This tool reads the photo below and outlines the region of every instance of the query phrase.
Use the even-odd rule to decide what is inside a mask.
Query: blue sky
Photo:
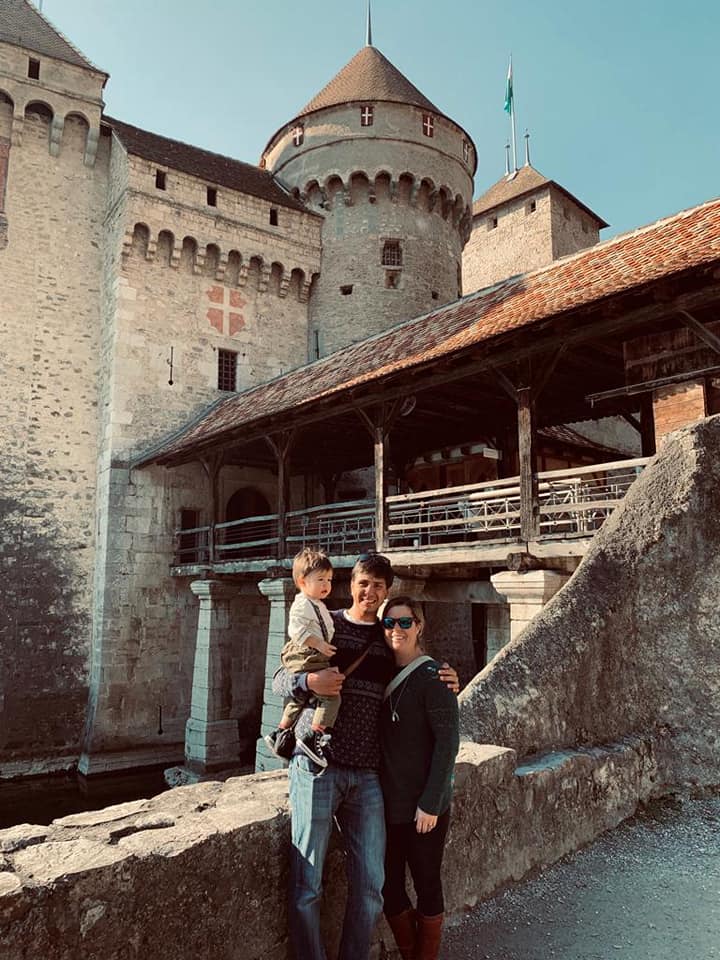
[[[606,238],[712,198],[720,193],[720,120],[718,116],[720,5],[710,0],[516,0],[502,3],[485,0],[374,0],[372,41],[437,106],[468,130],[479,150],[476,196],[502,175],[508,127],[503,101],[509,52],[513,54],[519,149],[526,126],[530,129],[532,165],[565,187],[610,223]],[[129,123],[254,163],[270,135],[300,109],[365,43],[365,0],[279,0],[263,5],[241,0],[43,0],[43,13],[90,59],[112,75],[106,89],[106,112]]]

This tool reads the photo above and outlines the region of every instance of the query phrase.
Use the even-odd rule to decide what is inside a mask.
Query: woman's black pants
[[[450,814],[449,810],[440,816],[434,829],[424,834],[417,833],[415,823],[387,824],[387,841],[385,863],[386,876],[383,891],[385,914],[390,917],[400,914],[412,906],[406,890],[406,866],[409,867],[417,898],[417,911],[428,918],[445,912],[441,881],[441,867]]]

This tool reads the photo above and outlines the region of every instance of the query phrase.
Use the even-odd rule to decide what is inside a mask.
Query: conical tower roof
[[[409,104],[437,113],[442,112],[430,101],[375,47],[367,44],[349,62],[297,115],[302,116],[323,108],[358,101],[389,101]]]
[[[0,41],[24,48],[75,65],[103,73],[77,50],[28,0],[0,0]]]

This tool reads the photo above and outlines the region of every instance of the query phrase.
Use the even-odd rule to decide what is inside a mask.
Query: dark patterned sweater
[[[395,672],[393,656],[385,643],[380,623],[368,624],[348,620],[344,611],[332,611],[332,616],[335,628],[333,643],[338,650],[330,663],[342,672],[359,657],[364,647],[373,636],[373,641],[364,660],[345,680],[341,692],[341,704],[332,736],[331,746],[332,764],[360,769],[378,769],[380,764],[379,717],[384,690]],[[297,722],[295,729],[296,737],[301,737],[310,730],[313,712],[312,694],[306,687],[307,674],[291,674],[281,669],[273,678],[273,690],[278,695],[308,703]]]
[[[448,808],[451,799],[455,760],[459,745],[458,698],[438,678],[439,662],[431,660],[420,665],[401,683],[383,703],[380,721],[382,756],[381,779],[388,823],[412,823],[417,806],[428,814],[440,815]]]

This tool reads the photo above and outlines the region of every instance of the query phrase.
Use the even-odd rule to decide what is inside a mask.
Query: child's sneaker
[[[328,749],[331,736],[326,732],[312,731],[304,737],[297,740],[297,746],[318,765],[324,768],[328,766]]]
[[[289,760],[293,754],[295,747],[295,738],[293,728],[278,728],[263,737],[264,741],[272,753],[278,757],[285,760]]]

